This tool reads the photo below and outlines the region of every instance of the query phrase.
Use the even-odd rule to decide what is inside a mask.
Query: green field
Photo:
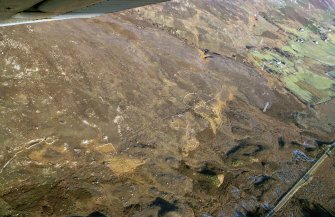
[[[298,97],[302,101],[307,104],[319,104],[330,100],[335,97],[335,81],[331,78],[335,78],[335,71],[328,72],[326,77],[326,71],[322,71],[322,67],[333,67],[335,64],[335,37],[333,33],[328,33],[329,41],[322,41],[317,33],[315,29],[311,29],[308,27],[304,27],[304,31],[300,31],[286,26],[285,30],[294,36],[283,47],[275,49],[269,49],[255,50],[250,53],[251,58],[254,65],[278,77],[282,81],[286,88]],[[297,41],[297,39],[304,39],[304,42]],[[312,71],[312,68],[319,71]]]
[[[298,73],[294,75],[286,76],[283,79],[284,84],[287,88],[304,102],[311,104],[317,104],[325,102],[335,97],[335,81],[319,75],[309,72],[304,73]]]

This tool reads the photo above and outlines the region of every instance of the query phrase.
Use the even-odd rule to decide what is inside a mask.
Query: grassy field
[[[248,54],[254,65],[278,77],[282,81],[286,88],[296,95],[299,99],[307,104],[317,104],[325,102],[335,97],[335,81],[331,78],[335,78],[335,71],[328,72],[324,72],[320,69],[323,67],[334,67],[335,63],[335,35],[331,32],[327,32],[328,40],[325,41],[321,40],[317,27],[309,25],[302,28],[304,30],[300,30],[288,27],[288,25],[283,25],[291,37],[291,38],[285,45],[280,48],[263,49],[259,50],[254,50]],[[315,71],[310,70],[312,67],[316,68],[321,70]],[[319,66],[321,67],[315,67],[315,65]]]
[[[317,104],[325,102],[335,97],[335,82],[327,77],[322,76],[309,72],[304,73],[298,73],[294,75],[286,76],[283,79],[284,84],[289,90],[306,103],[313,104]]]

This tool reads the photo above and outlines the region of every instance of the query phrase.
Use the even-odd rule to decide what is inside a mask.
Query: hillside
[[[51,22],[31,25],[0,28],[0,216],[85,216],[96,211],[108,216],[264,216],[325,150],[325,146],[335,140],[335,37],[334,14],[335,2],[331,0],[287,1],[263,0],[244,1],[212,0],[208,1],[178,0],[136,9],[92,19]],[[335,210],[334,191],[335,176],[334,157],[326,160],[311,182],[300,190],[278,216],[301,216],[304,210],[322,207],[330,212]]]

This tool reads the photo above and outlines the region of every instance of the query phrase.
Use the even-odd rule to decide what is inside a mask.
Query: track
[[[275,216],[276,213],[289,201],[300,188],[307,184],[313,178],[313,174],[317,171],[318,167],[330,156],[335,148],[335,143],[333,143],[333,144],[329,146],[327,150],[325,152],[318,160],[303,176],[290,190],[287,194],[283,196],[277,204],[266,216],[266,217],[270,217]]]

